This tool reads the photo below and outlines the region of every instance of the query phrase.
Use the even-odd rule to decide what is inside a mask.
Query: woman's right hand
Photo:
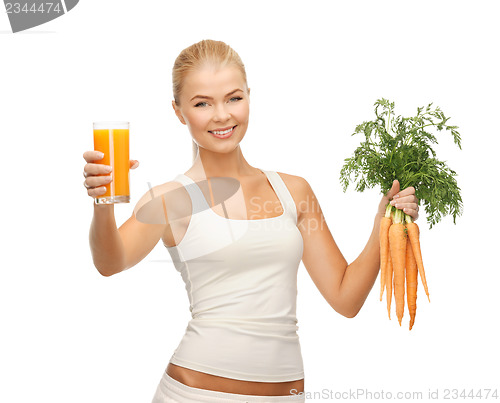
[[[87,163],[85,164],[83,174],[85,178],[84,185],[89,196],[95,198],[103,195],[106,191],[105,185],[109,184],[112,180],[111,166],[100,163],[95,163],[95,161],[102,160],[103,156],[101,152],[92,150],[84,152],[83,157]],[[135,160],[130,160],[130,169],[136,169],[139,165],[139,161]]]

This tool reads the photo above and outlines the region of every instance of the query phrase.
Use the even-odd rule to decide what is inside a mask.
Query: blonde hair
[[[216,67],[224,67],[228,65],[233,65],[237,67],[242,74],[245,84],[248,88],[245,68],[243,63],[237,52],[232,49],[229,45],[221,41],[209,40],[203,40],[182,50],[176,59],[172,71],[173,93],[175,103],[180,106],[180,96],[183,86],[184,80],[188,73],[198,68],[208,65],[212,65]],[[198,154],[198,145],[193,141],[193,162]]]

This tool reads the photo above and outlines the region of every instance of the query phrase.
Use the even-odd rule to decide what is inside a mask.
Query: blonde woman
[[[90,231],[90,245],[95,266],[102,275],[109,276],[133,267],[149,253],[161,238],[186,285],[192,317],[183,337],[171,358],[155,393],[152,403],[175,402],[305,402],[304,371],[296,317],[297,271],[301,260],[320,292],[333,309],[348,319],[356,316],[373,286],[379,272],[379,222],[390,199],[414,219],[418,219],[418,206],[413,187],[401,190],[397,181],[380,203],[374,218],[372,233],[364,249],[354,262],[348,264],[333,239],[311,186],[300,176],[257,168],[249,164],[243,155],[241,144],[248,128],[250,96],[244,65],[235,51],[221,41],[203,40],[183,50],[176,59],[173,69],[173,109],[180,122],[188,127],[194,146],[194,162],[186,172],[144,194],[137,204],[131,217],[119,228],[115,225],[113,206],[94,204],[94,215]],[[88,195],[94,198],[103,193],[111,175],[94,151],[86,151],[84,174]],[[138,167],[138,161],[131,161],[131,168]]]

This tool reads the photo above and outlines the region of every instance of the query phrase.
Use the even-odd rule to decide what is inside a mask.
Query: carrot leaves
[[[461,139],[456,126],[447,125],[448,119],[439,107],[431,108],[432,102],[426,107],[418,107],[416,116],[407,118],[394,115],[394,103],[382,98],[375,102],[375,120],[366,121],[356,127],[352,135],[361,134],[364,138],[351,157],[345,159],[340,174],[340,179],[344,193],[351,182],[356,184],[355,190],[361,192],[366,189],[379,185],[383,195],[391,189],[394,178],[399,180],[401,190],[412,185],[415,189],[415,194],[425,209],[430,229],[446,215],[452,215],[454,224],[457,216],[462,215],[463,205],[459,188],[455,178],[457,174],[447,166],[445,162],[438,160],[432,145],[438,143],[436,134],[444,130],[450,132],[456,145],[461,149]]]

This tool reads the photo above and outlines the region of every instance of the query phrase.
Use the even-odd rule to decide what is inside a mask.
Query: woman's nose
[[[231,116],[229,112],[225,107],[224,105],[217,105],[214,111],[214,115],[213,120],[216,121],[225,121],[229,120]]]

